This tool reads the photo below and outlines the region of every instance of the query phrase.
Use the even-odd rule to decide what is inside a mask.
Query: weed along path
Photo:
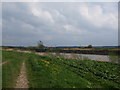
[[[3,61],[5,62],[0,62],[0,66],[1,66],[7,63],[9,61]]]
[[[28,82],[26,70],[25,64],[25,60],[22,64],[19,76],[18,76],[15,88],[28,88]]]

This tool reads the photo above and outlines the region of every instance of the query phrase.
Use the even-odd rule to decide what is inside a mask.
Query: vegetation
[[[15,83],[17,75],[18,75],[20,66],[24,59],[26,63],[26,64],[28,80],[29,80],[29,87],[32,88],[120,88],[120,79],[119,75],[120,73],[119,68],[119,64],[107,62],[103,62],[87,60],[75,60],[67,59],[60,57],[53,57],[52,55],[48,56],[40,56],[33,54],[21,53],[17,52],[3,51],[3,60],[9,60],[9,62],[7,64],[3,65],[3,87],[13,87]]]
[[[88,48],[92,48],[92,45],[88,45],[87,49]]]
[[[2,58],[3,62],[6,61],[8,62],[6,63],[2,66],[2,87],[5,88],[14,88],[14,87],[16,83],[17,76],[19,75],[20,71],[20,67],[22,63],[22,61],[26,59],[27,58],[27,54],[22,53],[18,52],[7,51],[3,51],[2,54],[3,55]]]
[[[31,87],[38,87],[36,88],[44,87],[42,88],[49,87],[54,87],[59,88],[61,87],[66,88],[66,87],[70,88],[74,87],[79,88],[120,88],[119,86],[120,82],[119,75],[120,72],[118,71],[119,65],[111,63],[104,62],[92,61],[88,60],[76,61],[60,58],[46,57],[40,57],[34,56],[34,57],[32,57],[31,56],[27,62],[27,67],[29,68],[28,73],[30,77],[30,79],[29,77],[31,83],[30,84]],[[38,82],[42,80],[42,78],[47,78],[43,80],[46,83]],[[33,58],[35,57],[36,57],[36,59],[35,59]],[[65,81],[66,80],[68,81]]]
[[[2,87],[2,66],[0,66],[0,90]],[[2,63],[2,50],[0,50],[0,63]]]
[[[113,63],[120,63],[120,57],[116,51],[116,53],[114,52],[109,52],[109,60]]]

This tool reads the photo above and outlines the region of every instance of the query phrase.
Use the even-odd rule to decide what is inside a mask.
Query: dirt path
[[[17,80],[15,88],[28,88],[28,82],[26,70],[25,63],[24,61],[21,67],[20,73]]]
[[[32,53],[32,51],[23,50],[19,50],[9,49],[3,49],[1,50],[10,51],[19,52],[28,53]],[[47,54],[39,52],[35,52],[36,55],[45,56]]]
[[[0,66],[1,66],[7,63],[9,61],[3,61],[5,62],[0,62]]]

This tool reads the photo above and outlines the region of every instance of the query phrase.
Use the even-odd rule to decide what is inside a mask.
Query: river
[[[116,62],[118,58],[118,56],[114,56],[104,55],[100,55],[86,54],[75,54],[71,53],[73,54],[69,53],[52,53],[52,55],[60,55],[65,57],[66,58],[70,58],[74,59],[75,58],[80,59],[84,60],[82,59],[87,59],[101,61],[110,62],[112,60],[110,59],[115,59]]]

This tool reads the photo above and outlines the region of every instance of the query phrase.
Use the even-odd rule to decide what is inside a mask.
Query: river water
[[[105,62],[110,62],[111,61],[111,56],[108,55],[93,55],[93,54],[71,54],[71,53],[52,53],[52,55],[61,55],[64,56],[65,58],[73,58],[74,59],[74,58],[79,58],[79,59],[82,59],[82,60],[87,58],[87,59],[90,59],[90,60],[105,61]],[[116,60],[118,59],[118,56],[115,56],[114,59],[116,59]],[[112,58],[113,58],[113,57]]]

